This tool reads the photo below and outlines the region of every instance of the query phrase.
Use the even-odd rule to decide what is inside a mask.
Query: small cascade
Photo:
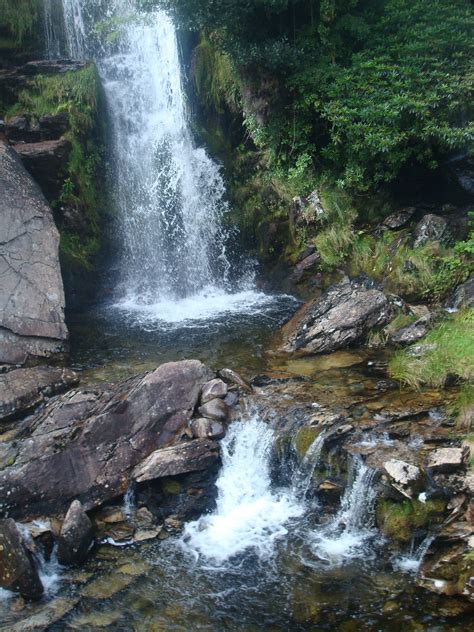
[[[270,461],[274,440],[274,431],[255,416],[246,421],[236,422],[232,424],[226,437],[222,442],[223,466],[217,482],[218,494],[216,511],[212,514],[187,525],[182,540],[182,546],[197,558],[203,557],[220,565],[230,558],[245,551],[251,550],[264,559],[272,556],[277,541],[288,534],[287,521],[303,514],[305,508],[295,500],[290,490],[272,490],[270,471]]]
[[[314,473],[319,466],[326,436],[324,429],[315,439],[308,449],[299,467],[294,473],[292,483],[293,488],[297,496],[303,499],[306,497],[312,483]]]
[[[43,16],[44,32],[46,48],[46,54],[49,59],[59,59],[62,55],[62,51],[60,31],[58,17],[58,13],[61,9],[61,3],[57,0],[43,0]]]
[[[410,573],[417,574],[424,557],[429,549],[436,536],[433,534],[428,534],[416,548],[414,544],[414,540],[412,540],[411,549],[409,554],[405,556],[398,556],[394,558],[392,562],[394,567],[399,570]]]
[[[357,456],[351,462],[349,478],[349,483],[343,496],[339,510],[335,516],[317,532],[313,534],[311,548],[313,553],[322,560],[331,564],[339,564],[345,559],[372,555],[365,544],[374,536],[374,510],[377,494],[374,482],[376,471],[366,466],[361,457]]]
[[[126,518],[130,520],[134,517],[136,509],[136,498],[135,487],[132,483],[128,488],[123,498],[123,513]]]

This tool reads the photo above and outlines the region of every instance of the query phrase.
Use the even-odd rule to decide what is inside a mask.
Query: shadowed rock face
[[[23,364],[33,357],[47,358],[54,354],[64,351],[68,335],[64,319],[64,294],[58,255],[59,235],[52,218],[52,212],[39,188],[24,168],[15,152],[4,143],[0,141],[0,364]]]
[[[183,433],[194,413],[203,385],[215,376],[208,368],[196,360],[164,364],[153,372],[103,389],[76,390],[50,400],[40,412],[23,422],[20,434],[29,437],[23,441],[11,441],[8,465],[0,473],[0,514],[18,518],[65,512],[74,498],[79,500],[86,511],[124,493],[128,487],[131,470],[157,449],[171,445]]]
[[[388,298],[380,290],[347,281],[330,288],[320,299],[312,301],[303,306],[295,316],[283,327],[283,344],[279,350],[290,353],[297,352],[303,355],[309,354],[330,352],[360,341],[368,334],[371,328],[387,324],[393,313],[393,309]]]

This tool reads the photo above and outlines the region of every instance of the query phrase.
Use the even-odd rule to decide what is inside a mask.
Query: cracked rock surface
[[[52,212],[39,188],[25,169],[13,149],[0,141],[0,364],[22,364],[35,357],[46,358],[63,351],[69,334],[64,320],[64,293],[58,256],[59,234],[53,220]]]

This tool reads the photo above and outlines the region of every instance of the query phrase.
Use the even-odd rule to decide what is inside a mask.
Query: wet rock
[[[425,336],[428,332],[429,318],[424,317],[417,320],[417,321],[390,333],[390,339],[393,343],[400,344],[410,344],[419,340]]]
[[[214,399],[219,398],[223,399],[226,397],[228,390],[227,384],[220,379],[214,379],[204,385],[203,390],[201,396],[201,403],[204,404]]]
[[[382,227],[390,229],[396,229],[400,228],[406,224],[411,220],[416,211],[416,207],[406,207],[388,216],[382,223]]]
[[[0,295],[0,364],[24,364],[29,358],[46,358],[64,351],[68,334],[64,318],[64,293],[58,257],[59,235],[52,218],[52,212],[38,186],[25,169],[16,153],[0,140],[0,274],[2,278],[2,291]]]
[[[217,440],[222,439],[225,435],[225,427],[219,422],[205,418],[193,419],[190,425],[194,438],[200,439],[204,439],[208,438]]]
[[[79,598],[57,598],[35,610],[33,614],[13,624],[9,625],[8,630],[11,632],[39,632],[51,629],[52,625],[60,622],[68,613],[72,611],[79,601]]]
[[[88,552],[93,540],[93,528],[90,520],[79,501],[75,500],[71,505],[66,515],[63,523],[58,541],[57,554],[59,562],[64,565],[72,565],[82,563],[86,558]]]
[[[458,287],[455,292],[453,302],[453,307],[457,309],[466,308],[474,308],[474,276],[471,276],[467,281],[459,286]]]
[[[136,577],[132,575],[128,575],[116,572],[117,573],[109,573],[99,577],[88,584],[81,590],[81,596],[97,600],[102,600],[109,599],[116,594],[127,587],[136,580]]]
[[[465,467],[468,459],[469,451],[465,448],[459,448],[452,447],[448,448],[440,448],[431,452],[428,457],[427,466],[434,472],[438,472],[442,473],[455,471]]]
[[[247,392],[251,393],[253,390],[251,385],[236,372],[231,369],[225,368],[218,371],[218,375],[227,383],[234,384],[242,389]]]
[[[232,408],[233,407],[237,404],[239,400],[239,396],[238,392],[234,391],[229,391],[224,400],[228,407]]]
[[[152,540],[158,537],[162,531],[162,527],[156,527],[154,528],[143,529],[138,529],[135,533],[133,537],[133,541],[137,543],[143,542],[147,541]]]
[[[221,422],[225,422],[228,420],[230,411],[226,403],[221,399],[212,399],[205,404],[199,407],[198,411],[201,416],[210,419]]]
[[[392,307],[390,301],[380,290],[366,287],[354,282],[343,282],[327,290],[321,299],[315,300],[303,306],[295,316],[283,328],[283,344],[279,350],[288,353],[298,352],[302,354],[306,354],[330,352],[363,340],[372,327],[385,325],[392,315]]]
[[[4,374],[0,374],[0,421],[19,416],[30,410],[45,400],[45,398],[61,392],[78,383],[79,379],[78,375],[71,370],[52,367],[36,367],[25,369],[17,369]]]
[[[384,463],[384,468],[391,480],[392,486],[399,491],[406,497],[411,498],[421,490],[423,482],[423,476],[421,470],[416,466],[406,462],[396,459],[392,459]]]
[[[3,500],[0,512],[14,517],[52,515],[65,512],[73,500],[78,499],[87,511],[123,494],[127,491],[131,470],[157,449],[170,445],[179,438],[187,427],[197,404],[202,387],[212,376],[212,371],[195,359],[165,364],[150,373],[99,389],[75,391],[53,398],[35,415],[29,418],[22,429],[25,438],[16,442],[17,455],[14,463],[0,471],[0,495]]]
[[[217,462],[220,457],[220,452],[218,443],[208,440],[197,439],[192,441],[167,448],[161,449],[154,452],[144,461],[135,468],[132,473],[132,479],[139,483],[170,476],[208,469]]]
[[[420,221],[415,228],[414,237],[415,237],[414,246],[416,248],[424,245],[430,241],[439,241],[444,235],[446,231],[447,223],[445,219],[437,215],[431,214],[426,214]]]
[[[320,260],[320,256],[318,252],[314,252],[303,259],[296,265],[294,270],[293,279],[296,281],[300,280],[305,272],[313,267]]]
[[[7,589],[14,592],[18,592],[26,599],[36,600],[42,597],[44,590],[31,553],[27,548],[18,528],[13,519],[0,520],[0,587]]]
[[[15,150],[20,157],[26,169],[40,186],[47,199],[51,201],[56,199],[60,195],[66,174],[65,170],[67,165],[68,157],[72,147],[70,141],[63,139],[57,140],[47,140],[39,142],[20,144],[14,146]]]

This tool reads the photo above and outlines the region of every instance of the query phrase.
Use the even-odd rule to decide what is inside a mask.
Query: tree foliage
[[[471,150],[474,128],[472,122],[474,12],[470,0],[142,0],[146,6],[162,6],[174,15],[180,27],[210,33],[213,45],[222,50],[244,79],[252,78],[255,84],[271,78],[276,88],[269,106],[270,114],[264,129],[256,129],[255,120],[247,121],[252,133],[274,157],[274,163],[289,174],[314,169],[327,172],[343,186],[356,189],[374,188],[397,178],[404,168],[420,165],[430,170],[453,153]]]

